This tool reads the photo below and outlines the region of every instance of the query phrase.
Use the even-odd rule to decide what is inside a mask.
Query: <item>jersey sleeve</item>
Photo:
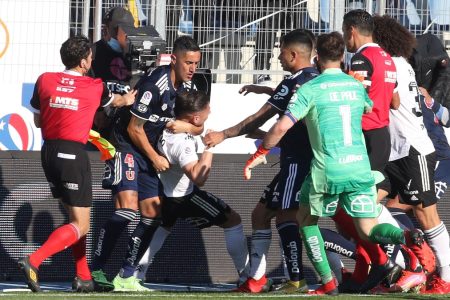
[[[373,68],[372,64],[365,56],[360,53],[356,53],[352,58],[351,61],[350,70],[355,73],[361,75],[363,79],[362,82],[365,87],[368,92],[372,83]]]
[[[362,93],[364,96],[364,110],[366,111],[368,109],[373,107],[373,102],[369,97],[366,91],[364,90],[363,89]]]
[[[172,154],[178,163],[181,168],[185,167],[188,164],[192,162],[198,161],[198,156],[196,152],[196,143],[194,137],[190,135],[186,134],[186,138],[184,140],[180,140],[177,144],[173,149]]]
[[[102,82],[103,88],[101,99],[101,106],[104,107],[109,106],[112,102],[114,99],[114,94],[110,91],[105,82]]]
[[[278,85],[274,91],[273,95],[267,100],[267,102],[280,111],[285,111],[293,94],[292,90],[293,90],[295,85],[295,81],[291,79],[285,79]]]
[[[31,100],[30,99],[30,104],[33,109],[33,113],[40,113],[40,107],[39,92],[39,88],[41,77],[41,75],[37,80],[34,86],[33,94]]]
[[[138,90],[138,94],[134,103],[130,111],[132,114],[141,119],[148,120],[152,117],[152,105],[157,104],[160,100],[160,92],[158,87],[152,83],[142,83]]]
[[[297,90],[297,91],[294,95],[290,101],[287,109],[285,115],[292,119],[295,123],[296,122],[303,118],[308,113],[310,106],[312,100],[310,91],[309,86],[304,86]]]

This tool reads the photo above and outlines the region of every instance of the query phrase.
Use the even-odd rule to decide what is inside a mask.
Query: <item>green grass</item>
[[[54,292],[47,292],[34,294],[27,292],[8,292],[4,293],[0,293],[0,300],[7,299],[68,299],[72,300],[77,299],[120,299],[124,298],[133,299],[183,299],[247,299],[251,298],[258,299],[280,299],[309,298],[309,296],[300,294],[278,295],[269,293],[256,295],[242,294],[235,294],[219,292],[208,293],[194,292],[162,292],[140,293],[102,293],[82,294]],[[369,299],[375,298],[380,299],[409,299],[413,300],[430,299],[447,299],[448,295],[429,295],[407,294],[377,295],[356,295],[342,294],[338,296],[330,298],[329,296],[313,296],[313,299]]]

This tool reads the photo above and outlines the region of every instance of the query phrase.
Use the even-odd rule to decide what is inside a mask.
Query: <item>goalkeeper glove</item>
[[[257,150],[250,158],[247,162],[244,168],[244,178],[248,181],[251,177],[251,169],[261,164],[265,164],[267,163],[266,156],[270,151],[270,150],[264,148],[261,143]]]

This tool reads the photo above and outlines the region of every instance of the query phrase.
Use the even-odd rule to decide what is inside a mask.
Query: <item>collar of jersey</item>
[[[329,68],[325,69],[322,73],[329,74],[333,74],[342,73],[342,70],[339,68]]]
[[[376,43],[370,42],[371,43],[367,43],[361,46],[356,52],[357,53],[363,50],[364,48],[369,47],[378,47],[380,46]]]
[[[67,69],[63,71],[63,73],[74,76],[83,76],[83,75],[75,71],[69,70]]]

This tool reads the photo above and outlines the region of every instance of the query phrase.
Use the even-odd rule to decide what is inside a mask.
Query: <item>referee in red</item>
[[[93,283],[86,259],[86,236],[90,226],[90,209],[92,202],[92,190],[90,162],[87,153],[84,149],[92,126],[95,113],[100,106],[119,106],[130,105],[134,102],[135,92],[131,92],[122,96],[111,93],[101,79],[95,79],[85,76],[91,67],[92,57],[91,43],[85,36],[76,36],[70,38],[62,44],[60,51],[62,61],[66,68],[63,72],[47,72],[42,74],[36,82],[33,95],[30,103],[34,110],[35,125],[41,128],[44,141],[41,152],[41,157],[43,169],[50,186],[53,197],[60,199],[69,216],[69,223],[61,226],[52,232],[45,243],[38,249],[30,255],[19,260],[18,265],[24,274],[29,288],[34,292],[41,291],[38,279],[38,268],[46,258],[71,247],[76,265],[76,276],[71,287],[78,292],[88,292],[93,291]]]

